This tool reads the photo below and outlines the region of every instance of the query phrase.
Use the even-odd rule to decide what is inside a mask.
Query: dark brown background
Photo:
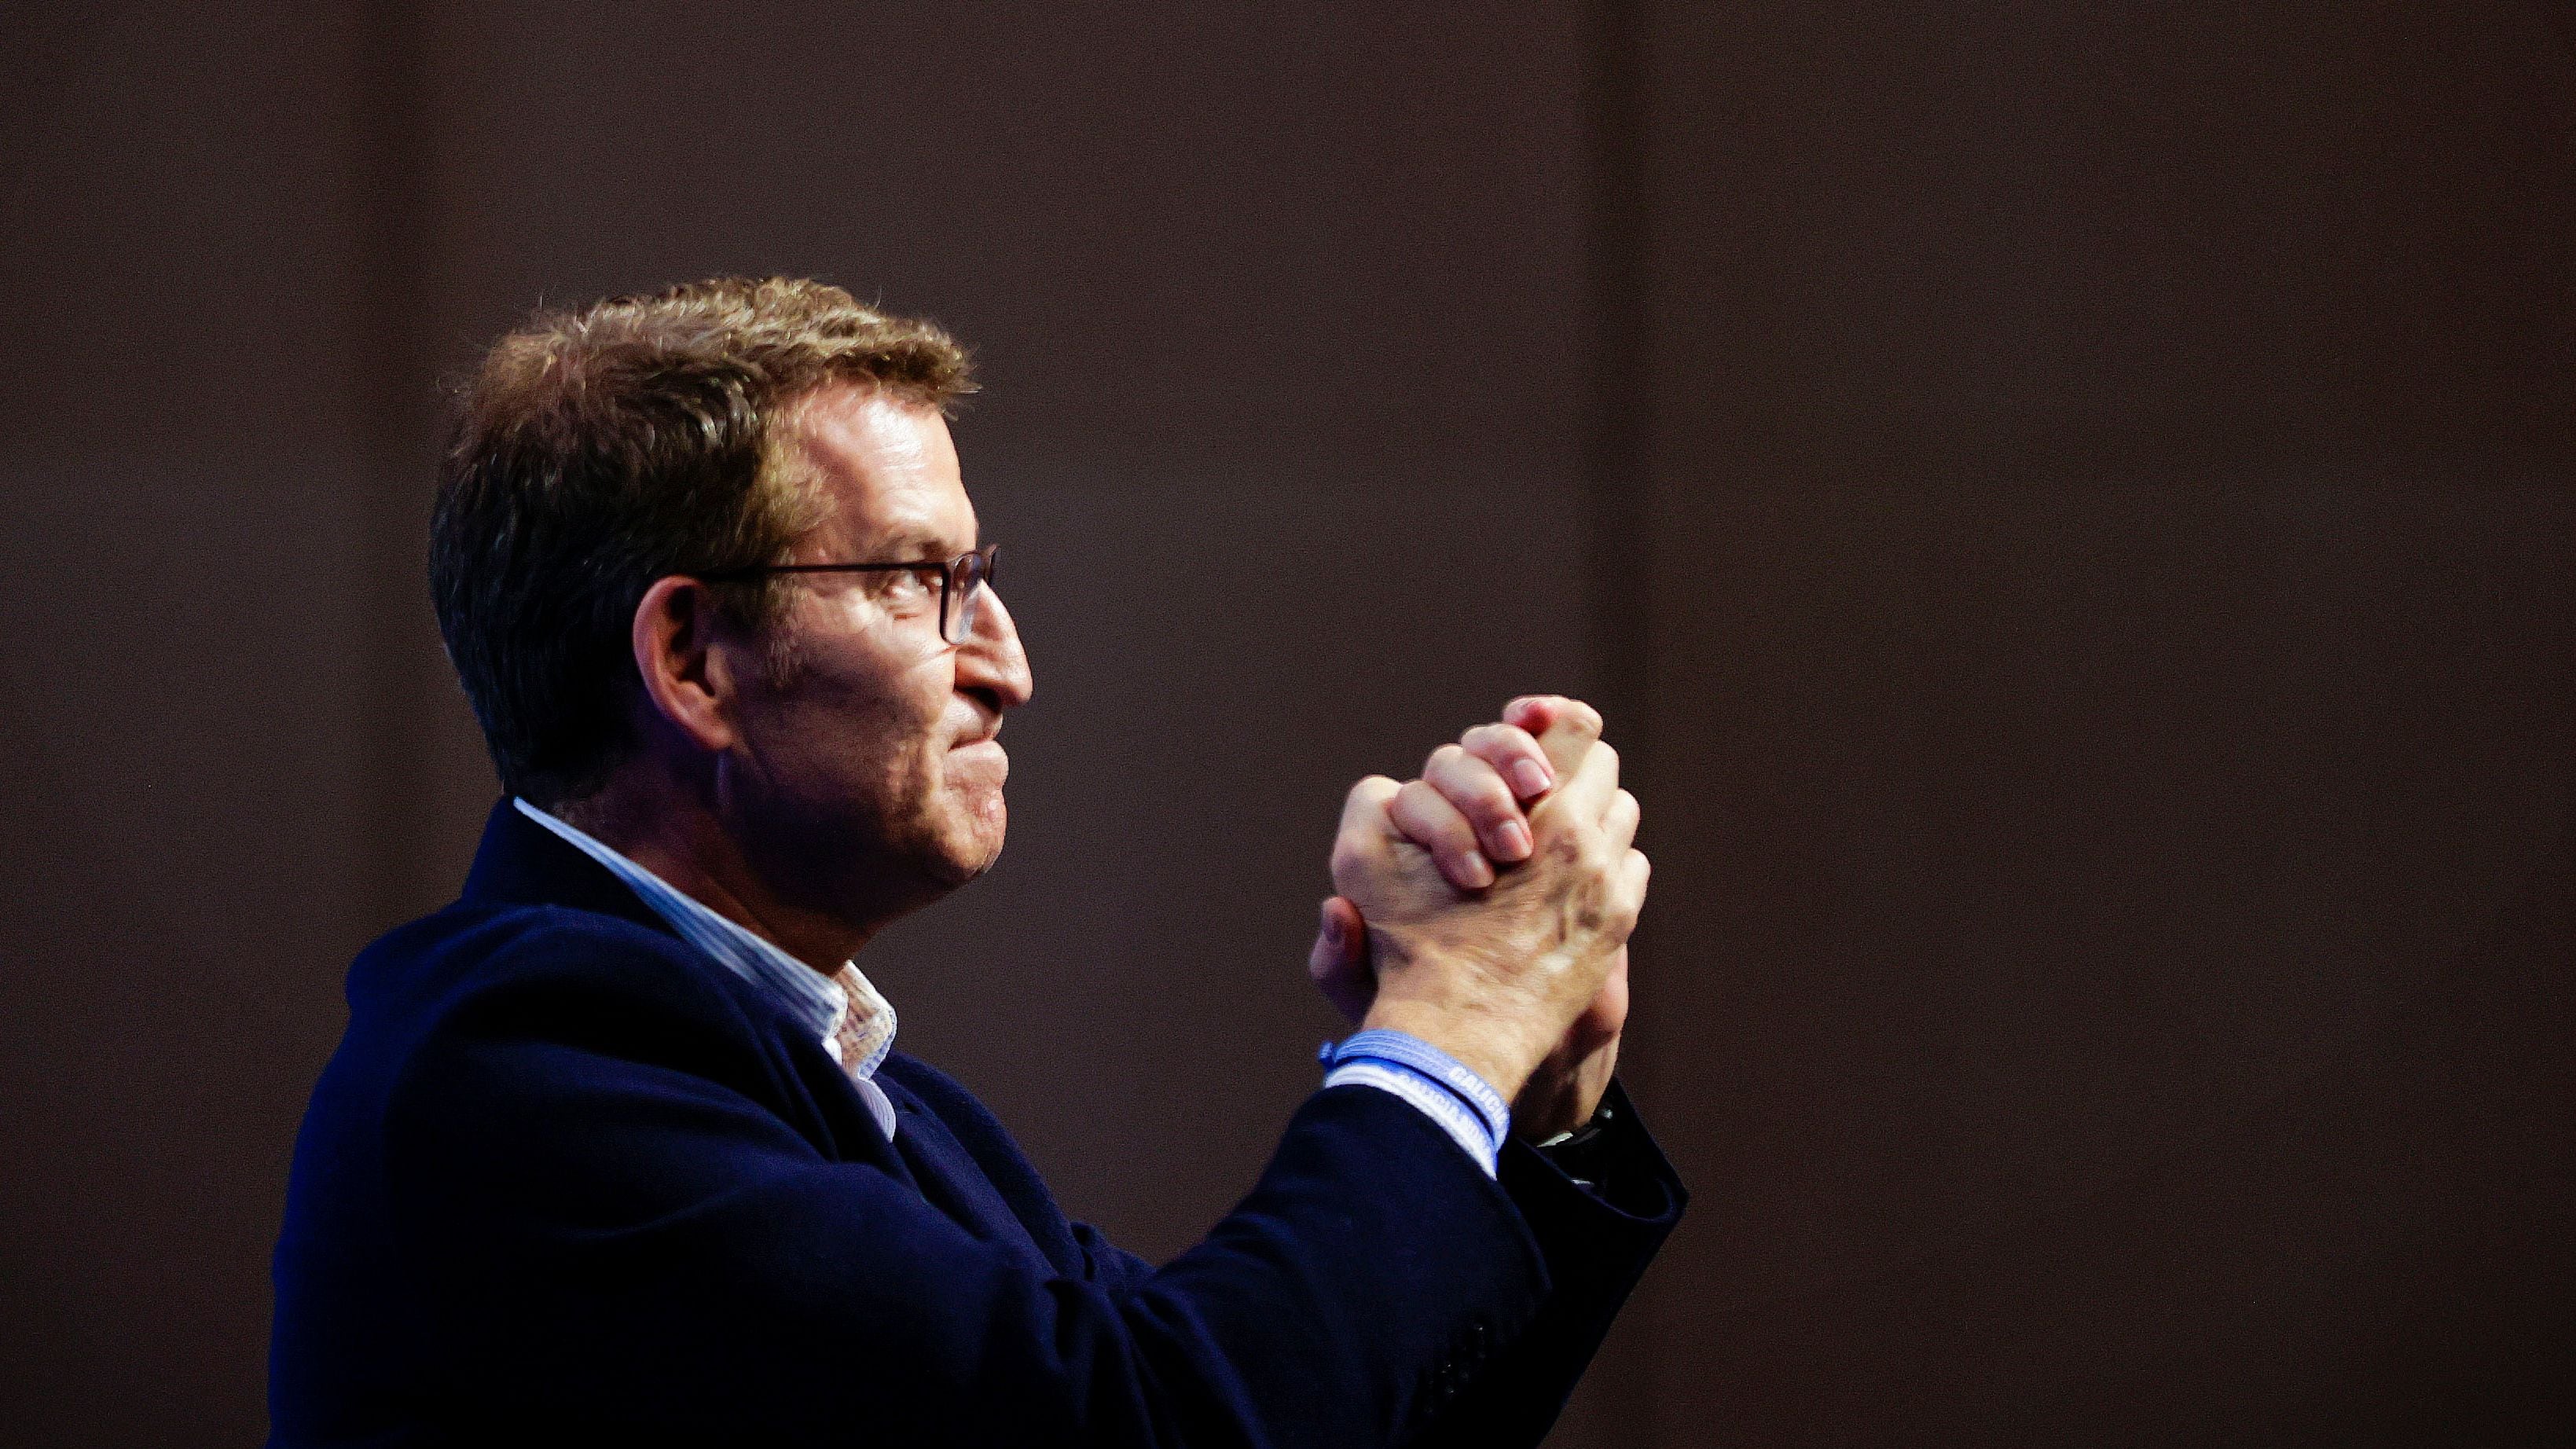
[[[1250,1178],[1330,1025],[1299,969],[1338,795],[1536,687],[1591,691],[1613,709],[1658,862],[1630,1076],[1700,1197],[1557,1438],[1562,1445],[2548,1443],[2576,1435],[2576,1117],[2570,676],[2576,583],[2576,59],[2559,13],[2512,3],[1336,6],[410,5],[294,0],[242,14],[136,0],[9,16],[0,68],[0,254],[11,322],[0,393],[7,886],[0,928],[0,1440],[48,1446],[247,1442],[261,1431],[267,1252],[300,1103],[340,1027],[339,973],[359,942],[451,893],[493,785],[428,629],[420,556],[437,381],[527,307],[732,269],[823,274],[948,322],[981,348],[990,386],[960,438],[1038,667],[1039,701],[1014,722],[1014,841],[997,874],[871,952],[913,1047],[961,1073],[1019,1130],[1070,1206],[1155,1254],[1187,1244]]]

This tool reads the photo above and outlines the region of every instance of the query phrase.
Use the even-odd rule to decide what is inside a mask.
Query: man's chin
[[[936,848],[922,853],[926,871],[940,884],[951,889],[969,883],[992,868],[1001,853],[1006,833],[1007,813],[997,793],[987,802],[970,802],[940,835]]]
[[[955,864],[954,884],[962,885],[988,872],[997,862],[1003,847],[1002,832],[995,830],[989,840],[959,857]]]

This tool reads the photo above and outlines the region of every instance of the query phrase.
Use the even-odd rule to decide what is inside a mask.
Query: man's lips
[[[996,799],[1010,772],[1011,762],[1003,747],[988,735],[951,748],[942,774],[953,785],[976,791],[992,791]]]

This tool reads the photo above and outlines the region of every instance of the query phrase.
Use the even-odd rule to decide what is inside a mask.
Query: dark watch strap
[[[1591,1167],[1599,1146],[1616,1114],[1606,1095],[1592,1116],[1581,1128],[1536,1145],[1536,1149],[1581,1186],[1591,1187],[1596,1176]]]

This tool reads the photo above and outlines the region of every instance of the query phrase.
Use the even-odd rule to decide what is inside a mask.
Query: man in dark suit
[[[1684,1194],[1610,1077],[1625,1009],[1625,942],[1646,888],[1634,805],[1588,708],[1532,699],[1435,754],[1417,782],[1363,781],[1347,803],[1314,973],[1358,1023],[1248,1196],[1195,1249],[1156,1269],[1066,1219],[1002,1128],[956,1082],[892,1050],[894,1011],[850,961],[874,932],[985,870],[1004,837],[1002,718],[1032,686],[943,422],[966,368],[947,337],[812,283],[719,281],[540,319],[496,346],[471,388],[441,484],[431,567],[441,627],[506,787],[459,901],[381,938],[351,968],[349,1026],[304,1122],[278,1255],[271,1411],[279,1445],[600,1442],[1361,1446],[1535,1443],[1681,1208]]]

